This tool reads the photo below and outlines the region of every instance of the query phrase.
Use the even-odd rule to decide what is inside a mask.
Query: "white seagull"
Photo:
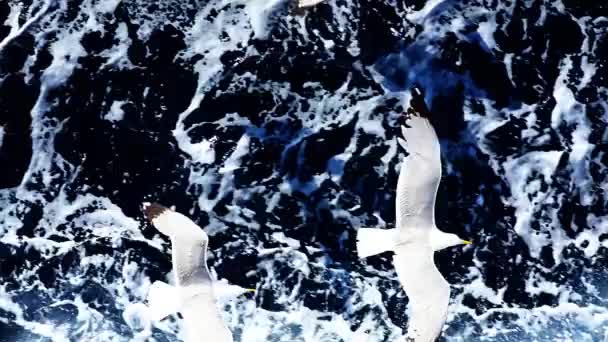
[[[160,232],[170,238],[172,249],[172,260],[176,287],[159,281],[152,284],[148,295],[149,315],[154,320],[160,320],[169,315],[178,312],[182,313],[186,332],[186,342],[203,342],[207,341],[222,342],[229,342],[233,341],[232,333],[226,325],[216,302],[217,296],[236,296],[255,289],[247,289],[214,280],[207,267],[207,248],[209,239],[206,233],[202,229],[186,216],[158,204],[143,203],[145,216]]]
[[[388,251],[394,251],[393,262],[400,282],[409,300],[410,316],[407,340],[418,342],[433,342],[439,336],[446,320],[450,295],[449,283],[444,279],[434,263],[434,252],[452,246],[472,243],[460,238],[456,235],[443,232],[436,227],[434,214],[435,200],[441,176],[440,144],[434,129],[428,119],[430,114],[424,102],[423,94],[415,87],[412,92],[409,127],[401,126],[404,139],[398,138],[398,142],[409,154],[403,162],[398,180],[396,198],[396,229],[360,228],[357,233],[357,250],[359,257],[363,258]]]

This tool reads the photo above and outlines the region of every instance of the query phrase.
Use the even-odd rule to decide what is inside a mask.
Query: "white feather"
[[[213,292],[213,279],[207,267],[206,260],[208,236],[202,229],[187,217],[170,209],[154,204],[144,203],[144,211],[156,229],[170,238],[172,247],[172,259],[176,284],[175,288],[163,283],[151,287],[150,300],[151,314],[155,317],[164,317],[173,310],[179,310],[183,317],[185,328],[186,342],[202,342],[206,341],[223,342],[233,342],[232,334],[224,322]]]
[[[393,251],[396,245],[397,240],[397,229],[362,228],[359,228],[357,232],[357,252],[359,257],[362,258],[368,257],[388,251]]]
[[[416,342],[433,342],[440,335],[446,319],[450,295],[450,286],[442,276],[434,263],[433,256],[436,250],[463,243],[456,235],[442,232],[435,226],[434,211],[436,196],[441,176],[440,144],[434,129],[428,119],[414,113],[407,122],[407,126],[402,126],[401,131],[404,139],[398,138],[398,144],[409,153],[402,164],[397,184],[396,199],[396,228],[388,230],[363,228],[357,231],[357,249],[360,257],[365,257],[389,250],[395,251],[393,262],[401,284],[409,300],[410,313],[408,336]],[[411,93],[421,101],[422,92],[415,90]]]
[[[179,311],[179,305],[178,307],[179,300],[177,291],[175,287],[163,282],[157,281],[150,286],[147,298],[150,318],[155,321],[159,321],[166,317]]]

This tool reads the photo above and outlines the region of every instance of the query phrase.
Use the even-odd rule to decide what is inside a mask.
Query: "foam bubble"
[[[122,106],[127,102],[125,101],[114,101],[111,106],[109,111],[105,116],[104,114],[104,119],[111,122],[116,122],[120,121],[124,118],[124,114],[125,114],[122,108]]]

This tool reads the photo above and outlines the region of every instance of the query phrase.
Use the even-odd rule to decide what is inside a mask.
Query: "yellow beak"
[[[472,241],[468,240],[463,240],[463,244],[467,245],[472,244]]]
[[[255,294],[256,290],[257,289],[252,288],[248,288],[244,290],[246,290],[246,292],[254,292]]]

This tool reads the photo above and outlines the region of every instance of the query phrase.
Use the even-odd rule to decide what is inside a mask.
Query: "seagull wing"
[[[430,247],[424,244],[408,244],[408,246],[398,248],[392,259],[400,282],[409,299],[410,315],[409,320],[408,337],[412,338],[417,342],[433,342],[440,334],[446,320],[450,295],[450,287],[437,268],[433,259],[434,254]]]
[[[149,313],[151,318],[156,321],[159,321],[166,317],[179,311],[179,297],[175,287],[160,281],[155,281],[150,287],[147,297]]]
[[[184,321],[186,336],[185,342],[206,342],[210,341],[217,342],[233,342],[232,333],[226,325],[223,319],[220,311],[212,294],[208,292],[203,292],[190,297],[186,300],[184,300],[180,311],[183,317]]]
[[[160,232],[170,237],[172,246],[172,258],[178,293],[179,311],[182,315],[186,334],[185,342],[203,342],[207,341],[224,342],[233,342],[232,333],[225,324],[220,311],[217,305],[213,291],[212,280],[206,264],[206,255],[208,243],[208,237],[202,229],[186,216],[158,204],[144,203],[144,211],[146,216]]]
[[[396,224],[399,229],[418,227],[434,227],[434,211],[436,195],[441,176],[441,169],[440,146],[436,133],[428,118],[428,111],[422,99],[414,98],[411,103],[422,102],[423,109],[417,109],[415,106],[412,114],[407,122],[408,127],[402,125],[402,133],[405,140],[398,138],[399,143],[409,154],[402,164],[397,186],[396,202]],[[417,97],[421,94],[412,94]]]
[[[196,285],[211,286],[211,277],[206,263],[207,255],[208,237],[204,231],[200,227],[187,217],[179,213],[158,204],[152,203],[144,203],[144,211],[146,216],[157,230],[170,238],[172,246],[172,259],[177,285],[181,286],[192,285]]]

